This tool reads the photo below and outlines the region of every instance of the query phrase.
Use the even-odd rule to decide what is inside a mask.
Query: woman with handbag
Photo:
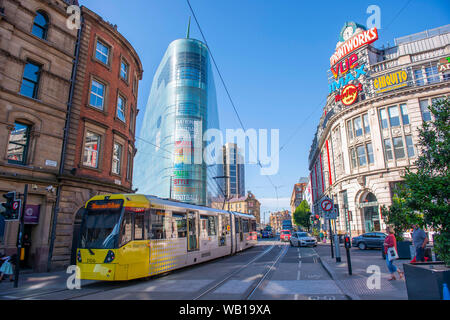
[[[396,259],[398,259],[396,239],[394,233],[393,228],[391,227],[386,227],[386,231],[388,234],[385,239],[384,242],[384,252],[386,257],[386,261],[387,267],[391,275],[392,276],[388,279],[389,281],[396,280],[395,273],[397,271],[399,275],[399,278],[402,279],[404,275],[404,272],[400,271],[399,268],[394,265],[395,258]]]

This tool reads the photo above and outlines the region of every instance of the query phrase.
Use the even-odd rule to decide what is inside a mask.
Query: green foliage
[[[394,192],[392,204],[388,209],[385,205],[381,208],[383,217],[385,218],[386,224],[393,226],[395,236],[398,241],[404,241],[403,234],[406,230],[411,229],[414,224],[423,225],[423,220],[422,216],[410,208],[406,204],[406,198],[408,195],[408,190],[405,185],[399,185]]]
[[[296,209],[293,214],[294,223],[303,227],[308,230],[309,230],[311,221],[310,220],[310,216],[311,214],[309,206],[306,200],[303,200],[300,204]]]
[[[450,174],[449,170],[450,158],[450,100],[446,98],[435,103],[429,107],[434,119],[424,124],[423,128],[419,129],[420,141],[419,140],[420,153],[416,162],[417,170],[407,170],[405,177],[405,182],[408,187],[408,194],[405,200],[405,205],[411,210],[423,213],[425,224],[438,233],[435,237],[435,251],[446,264],[450,266]]]

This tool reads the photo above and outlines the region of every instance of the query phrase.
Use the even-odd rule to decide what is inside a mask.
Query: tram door
[[[199,249],[198,235],[198,231],[197,214],[194,212],[188,212],[188,251],[194,251]]]
[[[235,221],[235,251],[237,252],[239,249],[239,234],[240,230],[239,225],[239,217],[235,216],[234,215]]]
[[[239,227],[240,241],[243,242],[244,240],[243,229],[242,218],[239,218]]]

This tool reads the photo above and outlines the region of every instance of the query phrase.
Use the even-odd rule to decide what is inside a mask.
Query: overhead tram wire
[[[298,132],[311,117],[311,116],[317,112],[317,110],[323,110],[318,108],[319,107],[323,105],[325,102],[327,97],[325,96],[322,100],[317,106],[317,108],[314,108],[313,110],[304,120],[294,131],[289,137],[284,144],[280,147],[279,151],[281,152],[282,150]]]
[[[191,5],[189,0],[186,0],[198,28],[201,34],[203,40],[209,52],[214,65],[223,86],[226,92],[228,98],[232,106],[236,116],[240,124],[240,125],[244,132],[246,131],[245,127],[237,109],[231,96],[224,80],[216,62],[213,55],[211,50],[208,44],[205,36],[202,30],[194,11]],[[266,175],[266,176],[270,183],[276,190],[275,185],[268,175]],[[249,146],[252,150],[255,154],[256,153],[251,144],[249,140]],[[261,162],[258,159],[258,165],[262,168]]]
[[[392,24],[398,17],[401,13],[409,4],[412,0],[408,0],[407,2],[399,11],[387,26],[384,30],[385,31],[387,31]]]

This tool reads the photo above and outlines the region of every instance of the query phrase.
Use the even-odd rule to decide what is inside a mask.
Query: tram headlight
[[[104,263],[110,263],[115,259],[115,255],[113,251],[111,250],[109,250],[105,258]]]
[[[81,253],[80,249],[79,251],[78,249],[77,256],[77,260],[80,264],[82,262]]]

